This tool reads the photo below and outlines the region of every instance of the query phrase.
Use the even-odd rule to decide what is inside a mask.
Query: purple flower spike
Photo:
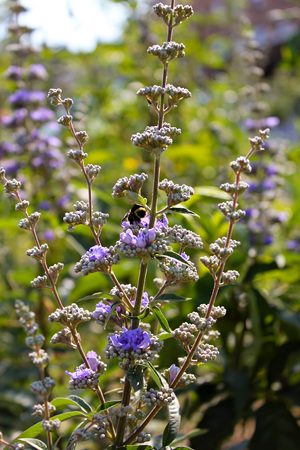
[[[100,246],[102,245],[96,245],[92,247],[91,247],[87,253],[89,257],[89,261],[94,261],[96,260],[100,261],[105,257],[108,251],[109,250],[105,247]]]
[[[120,335],[115,335],[110,337],[111,342],[114,346],[123,350],[131,350],[135,352],[138,349],[146,349],[150,346],[152,342],[149,334],[145,331],[139,328],[132,330],[127,330],[124,326],[123,328],[124,332]]]
[[[47,79],[48,75],[48,74],[45,68],[42,64],[33,64],[29,66],[28,71],[28,77],[30,80],[39,79],[43,80]]]
[[[30,112],[30,118],[34,121],[46,121],[51,120],[53,119],[55,115],[53,111],[47,108],[41,107],[37,109]]]
[[[121,241],[127,244],[128,245],[133,246],[137,244],[137,240],[136,235],[135,237],[130,229],[128,230],[126,230],[126,232],[121,233],[120,237]]]

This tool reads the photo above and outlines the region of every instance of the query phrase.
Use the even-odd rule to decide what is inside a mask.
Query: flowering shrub
[[[37,232],[38,224],[42,217],[38,212],[28,213],[29,201],[22,199],[21,182],[14,178],[9,179],[3,167],[0,172],[5,191],[17,201],[16,210],[26,215],[20,222],[21,229],[31,232],[35,245],[26,254],[40,263],[45,274],[34,279],[31,284],[34,288],[51,290],[57,305],[57,310],[49,315],[49,322],[59,322],[63,329],[52,337],[50,344],[63,344],[78,351],[82,363],[73,371],[67,370],[70,390],[88,389],[96,397],[99,405],[96,410],[77,397],[50,400],[56,383],[45,371],[50,359],[48,353],[42,349],[45,339],[38,331],[35,316],[23,302],[16,301],[16,312],[27,335],[26,344],[34,351],[28,355],[39,370],[41,379],[30,386],[42,399],[42,403],[34,406],[34,413],[43,419],[9,444],[1,436],[1,442],[11,447],[21,449],[24,443],[42,450],[46,444],[35,438],[44,431],[47,438],[47,449],[54,449],[53,433],[59,433],[60,423],[73,417],[82,417],[82,422],[72,431],[67,448],[73,448],[77,442],[96,438],[103,442],[96,445],[113,450],[188,448],[174,447],[180,427],[180,409],[176,394],[177,388],[185,388],[196,381],[195,368],[218,357],[219,349],[209,342],[218,337],[218,332],[212,328],[226,313],[225,307],[214,306],[220,287],[234,284],[239,276],[238,270],[224,270],[227,260],[241,243],[232,238],[233,226],[248,214],[237,206],[239,198],[250,186],[240,178],[251,171],[250,158],[254,153],[265,149],[268,130],[260,130],[259,135],[250,139],[250,151],[229,164],[235,176],[234,182],[224,182],[220,188],[229,200],[219,203],[219,209],[229,223],[227,233],[209,246],[212,256],[203,256],[199,259],[213,277],[213,287],[209,304],[202,304],[187,316],[189,321],[172,330],[164,313],[164,304],[179,301],[188,301],[186,297],[176,295],[171,288],[183,282],[196,282],[199,278],[197,265],[185,251],[190,248],[201,250],[204,243],[199,235],[179,225],[169,226],[167,214],[197,215],[180,204],[189,200],[194,193],[193,187],[180,185],[166,179],[160,181],[161,160],[181,131],[165,121],[165,116],[182,101],[191,97],[191,93],[185,88],[167,84],[169,64],[173,59],[184,57],[184,45],[172,41],[174,28],[194,14],[191,6],[176,5],[173,0],[170,7],[159,2],[153,9],[167,26],[167,39],[165,43],[149,47],[148,53],[158,58],[163,67],[162,86],[153,85],[139,90],[137,95],[145,98],[157,114],[157,126],[147,126],[145,131],[132,136],[133,145],[145,150],[154,160],[152,198],[143,198],[142,187],[149,177],[144,173],[121,178],[113,186],[113,198],[126,197],[138,207],[129,211],[121,222],[120,239],[113,245],[107,248],[101,234],[109,219],[108,214],[93,209],[93,186],[102,168],[98,165],[84,164],[88,155],[83,150],[88,141],[87,131],[76,131],[71,113],[73,99],[63,97],[61,88],[50,89],[48,95],[51,105],[65,108],[65,112],[57,122],[71,131],[77,150],[69,150],[68,157],[81,169],[87,185],[88,201],[78,200],[73,211],[65,213],[64,220],[70,232],[81,225],[89,228],[93,243],[76,264],[74,270],[84,276],[99,272],[109,277],[113,286],[109,293],[94,293],[95,298],[101,298],[94,311],[81,308],[75,303],[65,306],[57,290],[58,277],[63,268],[61,262],[48,267],[47,259],[48,243],[41,244]],[[105,329],[110,326],[114,331],[107,334],[107,349],[90,350],[85,354],[78,328],[80,324],[93,319]],[[7,126],[20,125],[27,113],[23,108],[25,103],[36,105],[43,97],[42,93],[19,90],[9,99],[18,112],[13,118],[6,118],[3,123]],[[101,377],[110,371],[110,360],[117,362],[122,374],[116,400],[107,400],[102,388]],[[137,286],[121,284],[113,269],[125,258],[139,258],[140,267],[136,274]],[[159,369],[159,353],[168,338],[179,344],[186,353],[163,372]],[[163,407],[168,409],[169,417],[168,424],[158,444],[153,444],[153,437],[144,430]],[[157,289],[155,296],[149,296],[146,290],[148,267],[153,259],[164,278],[152,280]],[[53,118],[53,112],[40,107],[29,112],[31,120],[40,122]],[[72,405],[77,407],[76,411],[66,412],[58,417],[54,415],[55,407]],[[10,67],[10,77],[19,78],[20,69]],[[31,77],[42,72],[41,68],[31,67],[29,73]],[[165,203],[159,199],[159,190],[166,193]],[[102,353],[108,364],[104,363],[95,350]],[[156,383],[156,390],[150,383]]]

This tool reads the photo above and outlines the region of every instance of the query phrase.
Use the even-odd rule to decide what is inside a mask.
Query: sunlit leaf
[[[32,447],[38,450],[47,450],[48,446],[44,442],[37,439],[23,438],[24,439],[19,439],[19,440],[28,444]]]
[[[165,301],[176,302],[180,302],[185,301],[193,299],[191,298],[181,296],[171,293],[165,293],[167,294],[163,294],[157,297],[156,297],[154,301],[164,302]]]
[[[167,320],[163,314],[159,307],[155,306],[153,306],[152,309],[154,312],[161,326],[165,331],[170,333],[171,331],[169,324]]]
[[[172,207],[168,209],[170,210],[169,211],[173,213],[177,213],[182,214],[192,215],[197,217],[200,218],[200,216],[194,212],[186,208],[182,207]]]

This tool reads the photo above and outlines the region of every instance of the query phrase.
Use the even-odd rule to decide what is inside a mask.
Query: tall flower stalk
[[[228,234],[210,245],[212,256],[199,258],[212,275],[214,284],[209,304],[202,304],[188,316],[189,321],[172,330],[162,310],[162,303],[187,299],[171,293],[169,288],[184,282],[196,282],[199,278],[197,268],[184,251],[189,248],[200,249],[204,246],[199,235],[178,225],[169,226],[166,213],[195,214],[179,204],[190,199],[194,192],[192,187],[160,179],[160,165],[166,151],[181,130],[165,122],[165,116],[183,100],[192,96],[186,88],[173,86],[167,82],[169,65],[173,59],[184,57],[184,44],[173,42],[172,37],[174,28],[193,14],[193,7],[178,5],[172,0],[170,6],[159,3],[154,6],[154,11],[163,21],[167,27],[167,40],[161,45],[154,45],[148,48],[148,53],[158,58],[163,65],[162,84],[141,88],[136,95],[145,97],[158,116],[157,126],[148,126],[143,132],[132,135],[132,144],[150,153],[153,158],[153,180],[151,201],[141,196],[142,188],[148,177],[145,173],[120,178],[113,187],[113,198],[127,197],[136,203],[122,220],[120,238],[113,246],[106,247],[101,237],[102,229],[108,220],[108,214],[93,210],[93,185],[101,170],[100,165],[84,164],[88,155],[83,150],[89,139],[86,131],[76,131],[71,113],[73,102],[72,98],[63,98],[61,89],[50,89],[48,95],[52,105],[65,108],[65,114],[58,119],[58,123],[69,129],[75,140],[78,149],[68,151],[68,157],[79,166],[87,184],[88,202],[78,200],[74,205],[74,210],[66,213],[64,219],[70,232],[82,225],[89,228],[95,244],[83,254],[75,266],[75,272],[87,277],[91,272],[109,275],[113,286],[109,294],[102,294],[94,312],[82,309],[75,303],[64,307],[56,287],[59,273],[64,269],[61,263],[48,267],[46,260],[48,244],[40,244],[36,230],[41,215],[37,212],[28,214],[29,201],[21,199],[19,181],[7,179],[4,168],[0,172],[6,194],[11,194],[17,201],[16,210],[26,214],[19,227],[32,233],[36,246],[27,251],[27,255],[37,260],[43,267],[45,275],[32,280],[32,286],[41,289],[50,289],[59,307],[49,317],[49,322],[59,322],[63,329],[52,337],[51,344],[65,344],[79,352],[83,363],[73,371],[67,370],[66,374],[70,377],[69,389],[89,389],[97,396],[100,404],[97,410],[86,414],[84,422],[72,433],[67,450],[79,440],[87,440],[93,431],[102,440],[111,442],[111,449],[126,449],[129,444],[140,444],[151,439],[145,428],[162,407],[169,407],[170,423],[163,435],[163,447],[169,446],[175,439],[180,426],[180,408],[175,393],[176,389],[186,387],[195,381],[195,374],[187,372],[191,367],[216,359],[219,350],[208,342],[219,335],[210,328],[227,312],[224,307],[214,306],[220,287],[234,283],[239,274],[234,270],[225,271],[225,265],[228,258],[241,243],[232,239],[234,224],[245,216],[245,212],[238,208],[238,199],[249,187],[241,178],[243,173],[251,172],[249,159],[254,151],[263,150],[268,129],[249,141],[251,148],[246,157],[240,157],[230,165],[235,175],[235,182],[222,184],[220,188],[228,194],[228,201],[220,204],[219,209],[229,221]],[[114,402],[107,402],[100,387],[102,374],[109,369],[94,350],[84,352],[77,326],[93,318],[105,329],[109,325],[113,331],[108,334],[104,355],[107,361],[117,359],[124,376],[122,397]],[[166,338],[178,340],[187,354],[161,373],[154,365]],[[112,267],[126,258],[140,257],[140,265],[136,286],[121,284]],[[146,290],[148,264],[151,259],[155,261],[164,278],[159,281],[156,294],[151,297]],[[55,417],[50,420],[49,407],[45,406],[43,415],[48,436],[48,445],[51,450],[51,433],[60,426]],[[158,190],[164,191],[167,197],[164,205],[158,205]],[[150,315],[155,315],[156,321],[154,326],[144,321]],[[149,377],[155,381],[157,389],[149,388]],[[176,254],[171,244],[179,244],[180,250]],[[46,387],[42,375],[42,388]],[[46,406],[49,400],[45,397]]]

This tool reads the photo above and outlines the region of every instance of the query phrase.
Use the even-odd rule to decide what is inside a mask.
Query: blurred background
[[[227,307],[227,316],[218,321],[220,355],[217,360],[193,369],[198,381],[188,389],[178,392],[183,411],[182,432],[187,434],[197,427],[202,433],[184,441],[196,450],[298,450],[300,446],[300,230],[300,187],[297,170],[300,159],[300,9],[297,1],[273,0],[193,0],[195,15],[174,30],[174,40],[186,44],[186,57],[170,64],[169,83],[190,89],[193,96],[174,109],[166,119],[183,131],[162,159],[162,177],[195,187],[195,194],[186,206],[201,216],[169,216],[171,225],[177,223],[200,234],[205,244],[202,252],[188,251],[199,270],[200,280],[192,285],[180,285],[175,292],[193,300],[165,307],[164,312],[173,330],[201,303],[208,303],[213,283],[208,271],[199,263],[199,256],[210,255],[209,244],[226,234],[228,225],[216,205],[226,199],[217,186],[234,178],[228,164],[239,155],[246,155],[249,149],[248,137],[256,136],[259,129],[271,128],[271,136],[265,151],[254,156],[252,173],[247,178],[250,188],[239,204],[247,213],[246,218],[236,225],[233,238],[243,243],[228,261],[227,268],[241,273],[236,285],[222,288],[216,303]],[[49,243],[48,265],[63,261],[65,268],[59,278],[59,292],[66,305],[92,293],[111,290],[111,281],[100,273],[83,278],[73,273],[74,264],[94,243],[84,226],[69,234],[62,218],[77,200],[86,200],[85,184],[77,168],[65,155],[75,145],[69,134],[55,123],[64,110],[54,110],[46,99],[48,88],[62,88],[64,97],[73,97],[75,104],[72,111],[77,131],[85,129],[91,138],[85,148],[89,154],[88,163],[101,164],[102,170],[94,186],[95,210],[110,213],[110,219],[102,234],[106,247],[118,240],[121,219],[131,206],[126,200],[111,198],[112,187],[119,177],[142,172],[152,173],[152,157],[131,145],[130,136],[156,123],[156,115],[136,93],[139,88],[161,83],[161,64],[146,52],[148,46],[166,41],[166,28],[152,11],[152,1],[61,0],[57,1],[17,0],[0,2],[0,159],[8,177],[22,180],[22,197],[29,200],[33,211],[43,212],[38,228],[41,241]],[[23,330],[18,325],[13,306],[17,297],[30,304],[48,342],[59,327],[48,323],[47,316],[56,308],[50,294],[30,288],[30,280],[43,273],[37,263],[28,260],[24,252],[33,246],[31,236],[17,227],[22,215],[15,212],[13,199],[1,192],[0,213],[0,319],[1,335],[0,358],[0,429],[9,440],[37,421],[30,408],[36,399],[27,386],[39,377],[36,368],[30,364]],[[57,380],[55,396],[67,396],[65,369],[72,370],[81,362],[74,351],[59,345],[46,348],[53,360],[47,371]],[[102,352],[106,345],[105,331],[93,321],[80,327],[84,349]],[[122,282],[136,285],[139,260],[124,259],[114,272]],[[167,368],[184,354],[179,345],[165,340],[162,368]],[[103,378],[103,392],[115,389],[120,373],[116,363]],[[157,292],[151,280],[161,275],[154,261],[150,263],[147,291],[152,296]],[[163,410],[148,430],[157,434],[163,430],[166,416]],[[64,422],[61,431],[68,435],[77,423]],[[145,197],[151,194],[151,177],[142,190]],[[96,302],[89,300],[80,304],[93,312]],[[83,396],[93,404],[94,400],[87,391]],[[100,447],[98,442],[91,442],[88,448]],[[64,436],[57,445],[66,448]]]

